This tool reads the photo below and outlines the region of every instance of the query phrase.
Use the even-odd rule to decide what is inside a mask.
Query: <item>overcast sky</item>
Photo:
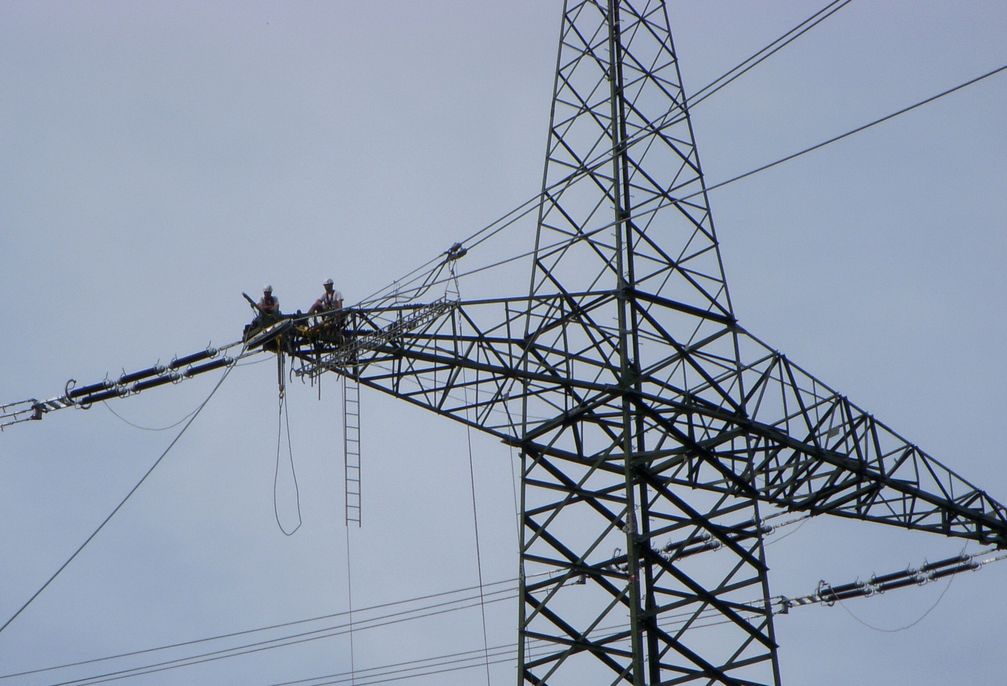
[[[559,4],[518,0],[496,3],[430,1],[370,3],[174,2],[0,3],[0,280],[5,306],[0,402],[58,395],[71,376],[84,384],[238,338],[250,312],[240,295],[271,283],[286,310],[308,307],[330,276],[351,304],[443,250],[539,191],[560,15]],[[710,194],[735,311],[744,326],[1002,502],[1007,500],[1004,429],[1007,172],[1007,77],[1001,75],[840,143]],[[276,370],[272,360],[236,369],[154,474],[74,562],[0,636],[0,673],[7,674],[339,612],[348,604],[339,382],[290,387],[290,426],[304,525],[288,539],[274,521],[273,483],[277,435]],[[858,1],[692,112],[700,156],[711,185],[1006,64],[1004,2]],[[477,581],[465,429],[382,396],[363,394],[364,527],[350,537],[353,605],[360,607],[473,586]],[[1002,644],[1007,562],[956,579],[930,614],[910,630],[881,632],[913,623],[932,607],[946,587],[942,582],[838,607],[798,609],[776,621],[784,681],[792,685],[1000,683],[1007,664]],[[177,431],[137,431],[101,407],[59,412],[0,434],[0,620],[6,621],[85,539],[163,451]],[[820,579],[842,583],[956,554],[961,542],[819,517],[768,548],[772,594],[811,594]],[[687,92],[695,91],[826,3],[716,1],[672,2],[670,14]],[[349,641],[343,636],[126,680],[138,684],[271,684],[349,670]],[[511,454],[504,446],[473,436],[484,579],[501,582],[517,575]],[[356,668],[482,648],[480,613],[474,609],[355,633]],[[110,404],[137,425],[167,427],[193,410],[214,387],[209,377]],[[337,618],[241,639],[0,681],[1,685],[55,683],[336,624]],[[508,600],[488,608],[490,645],[515,641],[515,604]],[[297,523],[289,471],[281,470],[278,509],[286,527]],[[415,679],[416,684],[484,684],[476,669]],[[531,247],[533,225],[509,233],[495,254]],[[489,278],[462,292],[522,293]],[[512,662],[493,666],[493,684],[514,683]]]

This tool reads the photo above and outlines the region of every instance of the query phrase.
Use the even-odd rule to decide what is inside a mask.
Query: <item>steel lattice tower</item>
[[[312,326],[300,312],[248,330],[243,340],[78,388],[70,381],[61,396],[0,405],[0,429],[67,407],[81,408],[220,369],[265,349],[278,354],[281,384],[286,352],[298,358],[293,373],[313,378],[330,370],[345,377],[347,521],[360,524],[359,383],[484,431],[519,450],[522,463],[518,682],[533,684],[718,684],[778,686],[781,682],[763,537],[770,529],[760,507],[869,521],[1007,548],[1007,509],[738,325],[731,303],[664,2],[660,0],[567,0],[564,7],[535,243],[526,265],[531,284],[517,295],[462,300],[456,290],[433,302],[418,301],[436,283],[456,284],[452,265],[483,240],[453,246],[403,305],[399,293],[378,296],[363,307],[326,310]]]
[[[330,370],[480,429],[520,449],[522,457],[522,512],[519,682],[538,684],[624,683],[781,684],[759,506],[849,517],[1007,547],[1007,509],[739,326],[732,309],[664,3],[652,0],[568,0],[564,9],[537,234],[528,295],[492,299],[380,305],[347,312],[349,342],[324,354],[304,354],[300,373],[314,375]],[[717,625],[716,633],[692,631],[703,625]]]

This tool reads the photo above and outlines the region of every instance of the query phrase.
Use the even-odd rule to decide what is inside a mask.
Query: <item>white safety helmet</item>
[[[263,289],[264,294],[265,293],[271,293],[273,289],[272,290],[272,286],[267,284]]]
[[[325,286],[332,286],[333,284],[333,280],[330,278],[323,282],[324,287]]]

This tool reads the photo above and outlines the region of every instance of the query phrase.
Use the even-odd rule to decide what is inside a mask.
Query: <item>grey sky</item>
[[[58,394],[69,377],[88,382],[239,337],[249,311],[240,296],[271,282],[286,310],[308,307],[329,275],[353,303],[539,191],[559,19],[558,4],[511,0],[505,3],[0,3],[0,284],[6,304],[0,402]],[[1003,470],[1005,235],[1007,77],[1001,75],[859,136],[710,194],[733,303],[741,323],[1002,502],[1007,498],[1007,470]],[[273,521],[272,485],[277,431],[275,367],[270,363],[237,368],[176,448],[125,508],[43,595],[0,636],[0,673],[45,666],[340,611],[347,603],[338,382],[291,388],[290,418],[305,526],[287,539]],[[714,183],[1003,65],[1007,7],[1001,2],[869,2],[861,0],[692,112],[707,182]],[[354,605],[361,606],[474,585],[476,579],[464,429],[369,392],[364,397],[365,527],[351,539]],[[7,619],[98,524],[166,446],[174,432],[140,432],[100,408],[59,413],[0,435],[0,618]],[[776,622],[785,684],[999,683],[1007,662],[1002,650],[1004,563],[956,580],[931,614],[915,628],[894,634],[867,630],[840,607],[797,610]],[[821,578],[840,583],[955,554],[962,544],[850,522],[816,519],[769,549],[772,593],[809,594]],[[671,18],[686,87],[693,92],[816,10],[825,2],[672,2]],[[130,680],[134,684],[272,683],[347,670],[348,641],[337,638]],[[477,610],[359,633],[354,639],[358,668],[482,647]],[[474,436],[485,579],[511,579],[517,571],[509,452]],[[166,426],[192,410],[213,386],[204,379],[113,404],[133,422]],[[937,584],[847,605],[865,622],[888,628],[909,624],[929,609],[944,588]],[[513,602],[490,609],[490,644],[515,640]],[[98,666],[2,683],[49,683],[109,671]],[[475,671],[416,679],[417,684],[482,684]],[[531,247],[531,227],[523,224],[496,251]],[[462,292],[521,292],[489,278]],[[494,667],[494,684],[513,683],[511,665]],[[284,487],[279,505],[288,524],[292,503]]]

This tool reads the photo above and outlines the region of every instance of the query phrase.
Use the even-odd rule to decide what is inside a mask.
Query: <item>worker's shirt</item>
[[[334,291],[331,293],[325,292],[315,303],[312,308],[313,311],[319,311],[330,310],[336,308],[342,300],[342,294],[338,291]]]
[[[271,296],[269,297],[263,296],[259,302],[258,307],[262,313],[273,313],[278,311],[278,298]]]

